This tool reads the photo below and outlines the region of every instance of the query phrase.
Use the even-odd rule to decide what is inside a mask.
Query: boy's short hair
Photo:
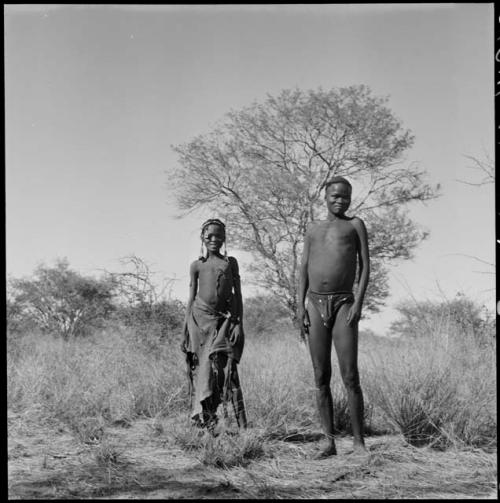
[[[326,182],[324,186],[325,193],[330,185],[336,184],[338,183],[342,183],[348,186],[352,192],[352,186],[350,182],[345,178],[341,176],[337,175],[336,175]]]

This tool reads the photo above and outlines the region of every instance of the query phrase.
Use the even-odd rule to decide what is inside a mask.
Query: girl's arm
[[[230,262],[232,271],[233,283],[234,292],[236,299],[236,309],[237,313],[236,314],[239,319],[239,321],[242,325],[243,319],[243,304],[241,288],[241,282],[239,272],[239,266],[237,260],[233,257],[229,257]]]
[[[187,303],[186,307],[186,311],[183,329],[183,340],[181,344],[181,349],[186,353],[186,346],[188,339],[188,332],[187,321],[191,311],[192,304],[196,296],[197,291],[198,287],[198,261],[194,261],[190,267],[190,275],[189,294]]]
[[[190,275],[189,294],[187,303],[186,314],[186,320],[188,316],[191,309],[192,304],[196,296],[197,291],[198,287],[198,273],[199,275],[198,266],[198,261],[194,261],[190,267]]]

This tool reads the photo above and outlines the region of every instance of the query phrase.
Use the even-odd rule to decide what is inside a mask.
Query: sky
[[[494,185],[472,186],[458,180],[476,182],[482,178],[467,156],[494,158],[494,73],[493,4],[415,4],[247,5],[149,5],[4,5],[6,192],[6,266],[8,277],[30,276],[39,263],[53,264],[56,258],[67,258],[72,268],[87,276],[121,269],[120,258],[134,254],[149,264],[161,284],[167,278],[171,297],[187,300],[189,263],[199,255],[199,229],[207,214],[195,213],[182,217],[168,188],[168,171],[179,165],[172,147],[209,132],[228,113],[289,88],[313,89],[365,84],[377,95],[389,97],[388,107],[415,136],[415,145],[406,152],[406,159],[427,171],[430,183],[441,183],[441,198],[409,207],[413,219],[430,232],[429,238],[417,247],[413,261],[400,261],[390,267],[390,296],[382,312],[362,319],[361,326],[384,336],[397,315],[396,304],[406,298],[421,300],[452,298],[460,291],[492,311],[495,307],[495,243]],[[245,285],[245,265],[252,257],[231,246],[229,226],[228,251],[240,260],[244,297],[259,293]]]

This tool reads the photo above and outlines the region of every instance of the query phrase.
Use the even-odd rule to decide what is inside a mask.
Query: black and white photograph
[[[4,4],[7,467],[7,499],[498,499],[497,430],[495,147],[496,46],[495,3],[414,3],[228,4]]]

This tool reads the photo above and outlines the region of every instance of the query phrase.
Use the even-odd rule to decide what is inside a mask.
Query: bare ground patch
[[[8,413],[8,473],[9,499],[212,499],[243,498],[258,499],[364,498],[411,498],[440,499],[471,498],[496,499],[497,477],[496,452],[487,453],[480,450],[454,450],[438,451],[428,448],[416,448],[409,445],[399,436],[381,436],[367,438],[368,456],[351,454],[351,438],[342,436],[338,440],[339,456],[321,460],[312,459],[323,444],[319,432],[290,431],[282,437],[251,428],[240,437],[241,441],[253,437],[260,439],[263,449],[243,463],[227,468],[214,467],[206,458],[206,444],[186,448],[177,437],[184,427],[184,417],[165,420],[143,419],[129,424],[104,427],[100,434],[83,442],[81,437],[60,424],[43,424],[33,415]]]

